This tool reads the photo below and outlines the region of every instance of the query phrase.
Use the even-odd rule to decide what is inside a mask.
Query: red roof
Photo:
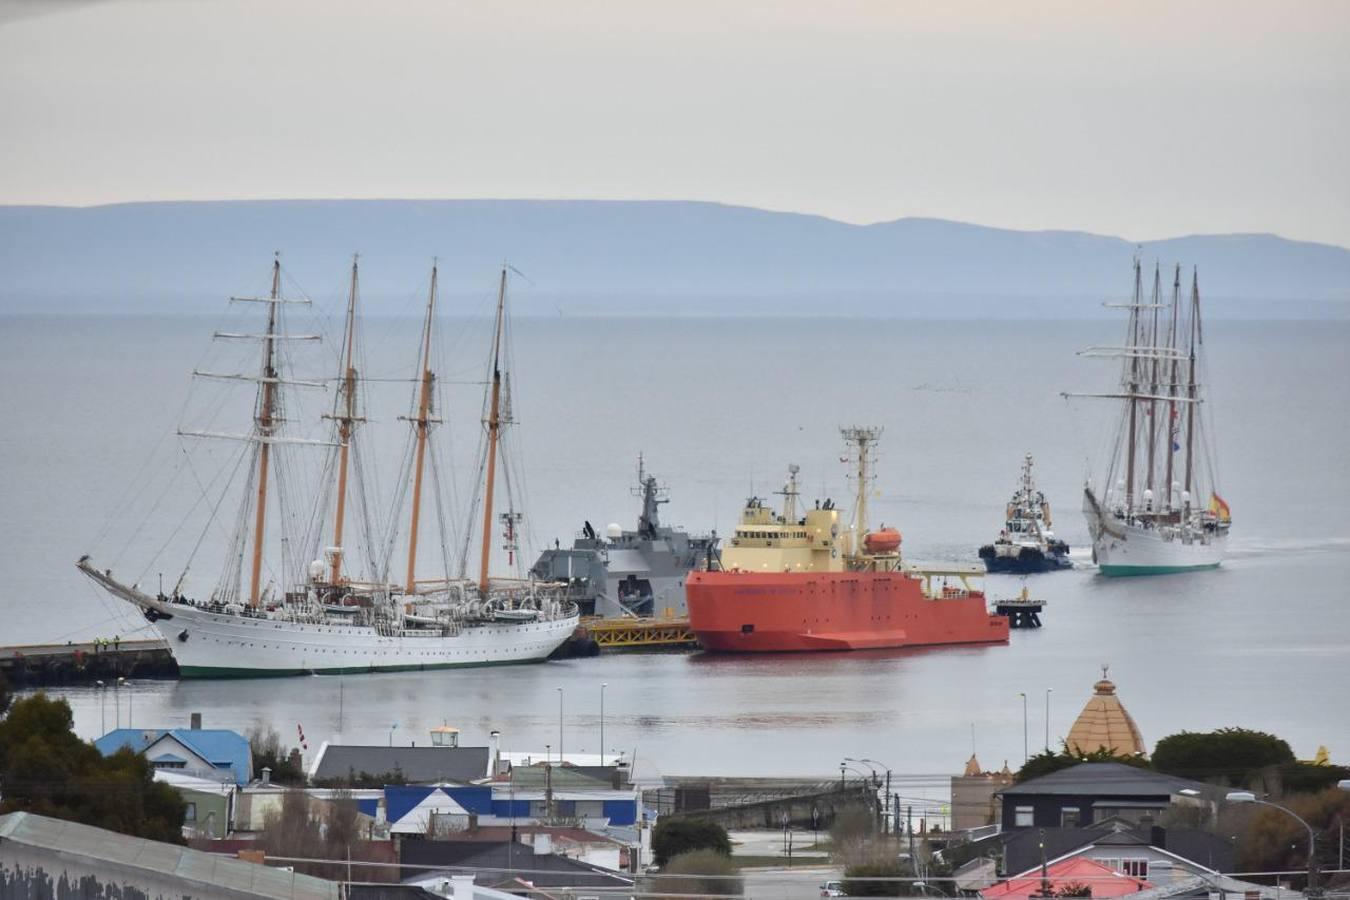
[[[1075,857],[1049,865],[1046,871],[1051,894],[1057,892],[1070,884],[1083,884],[1091,888],[1093,898],[1113,898],[1125,896],[1152,887],[1148,881],[1122,874],[1092,859]],[[1038,867],[982,890],[981,896],[990,900],[994,898],[1022,898],[1042,894],[1042,870]]]

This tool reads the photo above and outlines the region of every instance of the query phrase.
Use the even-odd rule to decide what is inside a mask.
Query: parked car
[[[825,882],[820,885],[820,896],[827,898],[837,898],[846,896],[843,887],[842,881],[836,880],[831,880]]]

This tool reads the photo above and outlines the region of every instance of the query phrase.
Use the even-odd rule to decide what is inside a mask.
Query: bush
[[[908,877],[911,873],[909,868],[905,866],[896,858],[878,859],[847,866],[844,872],[843,890],[849,897],[889,897],[900,896],[909,892],[909,884],[899,881],[870,881],[857,879],[878,878],[893,878]]]
[[[830,830],[831,838],[836,848],[843,848],[863,841],[874,833],[876,821],[872,810],[862,805],[852,805],[838,810],[835,814]]]
[[[699,849],[673,856],[663,870],[664,876],[655,887],[658,892],[671,894],[738,895],[743,894],[744,884],[736,865],[729,855],[713,849]]]
[[[731,851],[731,844],[725,828],[711,821],[695,819],[664,817],[659,819],[652,836],[652,848],[655,864],[663,866],[676,857],[697,850],[711,850],[729,858]]]

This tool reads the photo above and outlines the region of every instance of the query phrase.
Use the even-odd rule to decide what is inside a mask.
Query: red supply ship
[[[982,573],[979,567],[921,569],[901,560],[901,534],[893,528],[867,529],[866,504],[871,485],[871,456],[881,429],[851,428],[842,430],[856,457],[858,491],[852,527],[841,526],[839,510],[828,500],[798,515],[797,466],[790,466],[781,514],[757,497],[749,498],[732,537],[723,547],[720,570],[691,572],[685,587],[691,628],[705,650],[725,652],[770,652],[845,650],[1007,642],[1009,635],[1009,619],[989,612],[983,592],[971,588],[967,579]]]

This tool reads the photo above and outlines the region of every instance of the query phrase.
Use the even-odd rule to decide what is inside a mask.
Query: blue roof
[[[236,784],[247,784],[251,777],[251,753],[247,739],[236,732],[222,729],[136,729],[125,728],[112,730],[94,742],[96,748],[106,756],[125,748],[140,754],[167,734],[216,768],[232,770]]]

